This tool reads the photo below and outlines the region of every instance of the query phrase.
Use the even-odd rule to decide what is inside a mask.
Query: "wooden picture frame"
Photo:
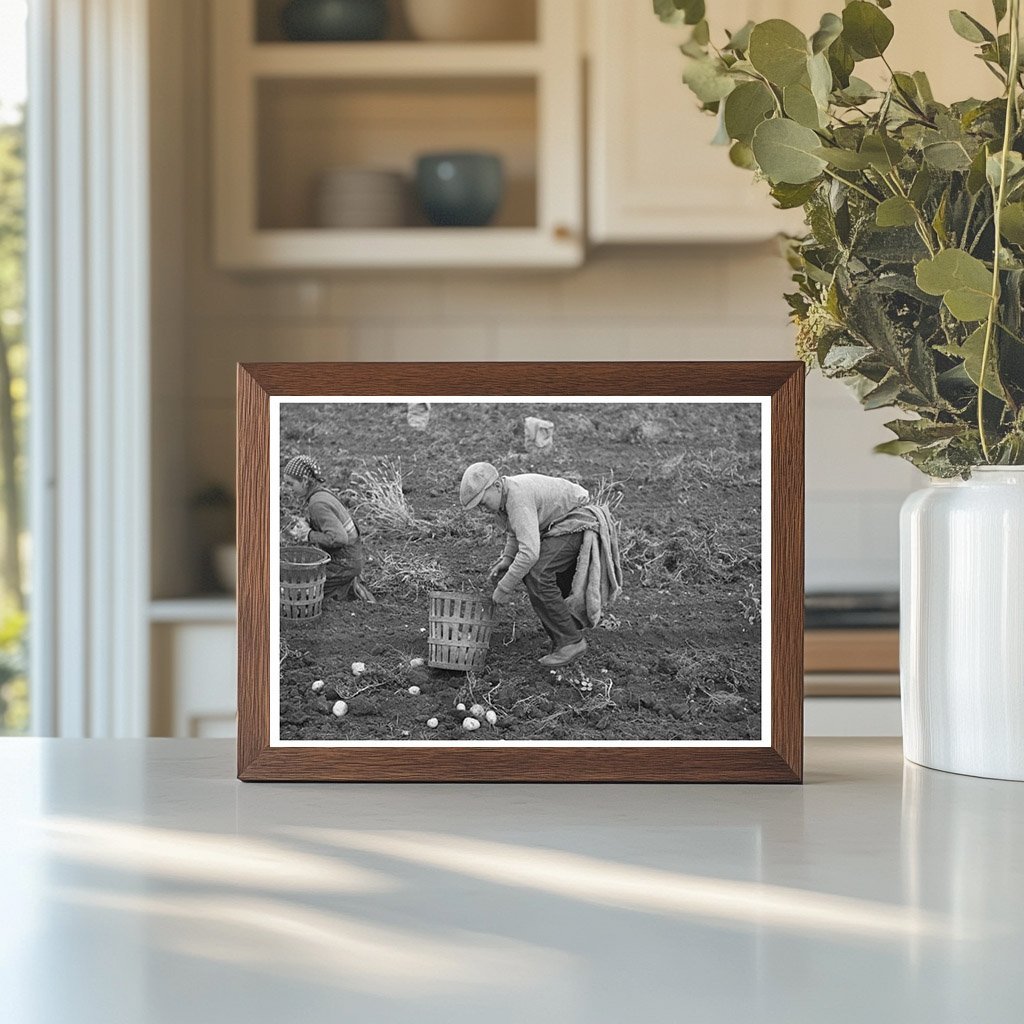
[[[803,727],[804,366],[795,362],[499,363],[311,363],[239,364],[237,373],[238,606],[238,776],[242,781],[705,782],[802,782]],[[271,402],[314,398],[397,399],[505,400],[557,396],[547,401],[715,401],[760,399],[768,428],[762,448],[762,521],[770,526],[764,558],[766,633],[762,634],[763,664],[770,666],[766,688],[769,725],[755,745],[728,745],[715,742],[618,745],[599,743],[542,744],[450,743],[326,746],[284,746],[271,743],[271,668],[278,665],[271,647],[271,617],[280,611],[271,591],[271,473],[278,473],[279,453],[271,450]]]

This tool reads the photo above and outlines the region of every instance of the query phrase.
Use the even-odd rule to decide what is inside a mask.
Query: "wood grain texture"
[[[237,453],[236,472],[238,560],[238,711],[237,750],[239,778],[269,747],[270,596],[269,579],[269,400],[267,391],[240,365],[237,372]]]
[[[772,745],[793,773],[795,780],[802,780],[803,732],[804,532],[804,367],[802,363],[777,363],[790,369],[789,376],[772,392],[771,485],[772,528],[771,548],[772,608]]]
[[[802,780],[803,618],[803,435],[804,367],[798,362],[641,363],[361,363],[245,364],[238,367],[238,464],[237,469],[239,569],[238,668],[238,777],[244,781],[577,782],[798,782]],[[269,396],[403,395],[496,396],[771,396],[772,533],[771,748],[655,746],[486,747],[473,743],[432,747],[270,747],[270,696],[269,477],[272,454],[269,450],[269,400]]]

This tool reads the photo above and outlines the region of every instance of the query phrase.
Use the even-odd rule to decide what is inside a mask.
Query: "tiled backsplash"
[[[213,272],[200,260],[192,261],[186,291],[189,370],[185,380],[188,459],[196,483],[231,479],[233,464],[233,393],[235,360],[334,359],[381,360],[603,360],[792,358],[792,333],[781,296],[787,285],[787,267],[767,244],[759,248],[729,247],[644,249],[598,254],[582,269],[568,273],[502,273],[428,272],[348,275],[342,278],[235,278]],[[807,434],[807,582],[814,589],[893,587],[897,581],[897,519],[900,502],[917,483],[915,472],[900,461],[871,454],[871,446],[884,438],[885,413],[865,414],[840,384],[808,377]]]

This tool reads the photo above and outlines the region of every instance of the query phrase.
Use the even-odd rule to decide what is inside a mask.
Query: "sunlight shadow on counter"
[[[338,848],[369,853],[461,874],[494,884],[527,889],[597,905],[673,917],[690,917],[742,928],[770,928],[839,934],[878,941],[900,942],[909,938],[954,937],[963,940],[973,937],[968,926],[925,911],[868,900],[761,883],[699,876],[610,862],[579,854],[422,832],[360,832],[331,829],[290,828],[287,834]]]

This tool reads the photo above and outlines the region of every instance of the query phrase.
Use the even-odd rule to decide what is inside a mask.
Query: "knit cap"
[[[320,469],[316,460],[306,455],[297,455],[290,459],[284,467],[284,474],[299,480],[323,480]]]

